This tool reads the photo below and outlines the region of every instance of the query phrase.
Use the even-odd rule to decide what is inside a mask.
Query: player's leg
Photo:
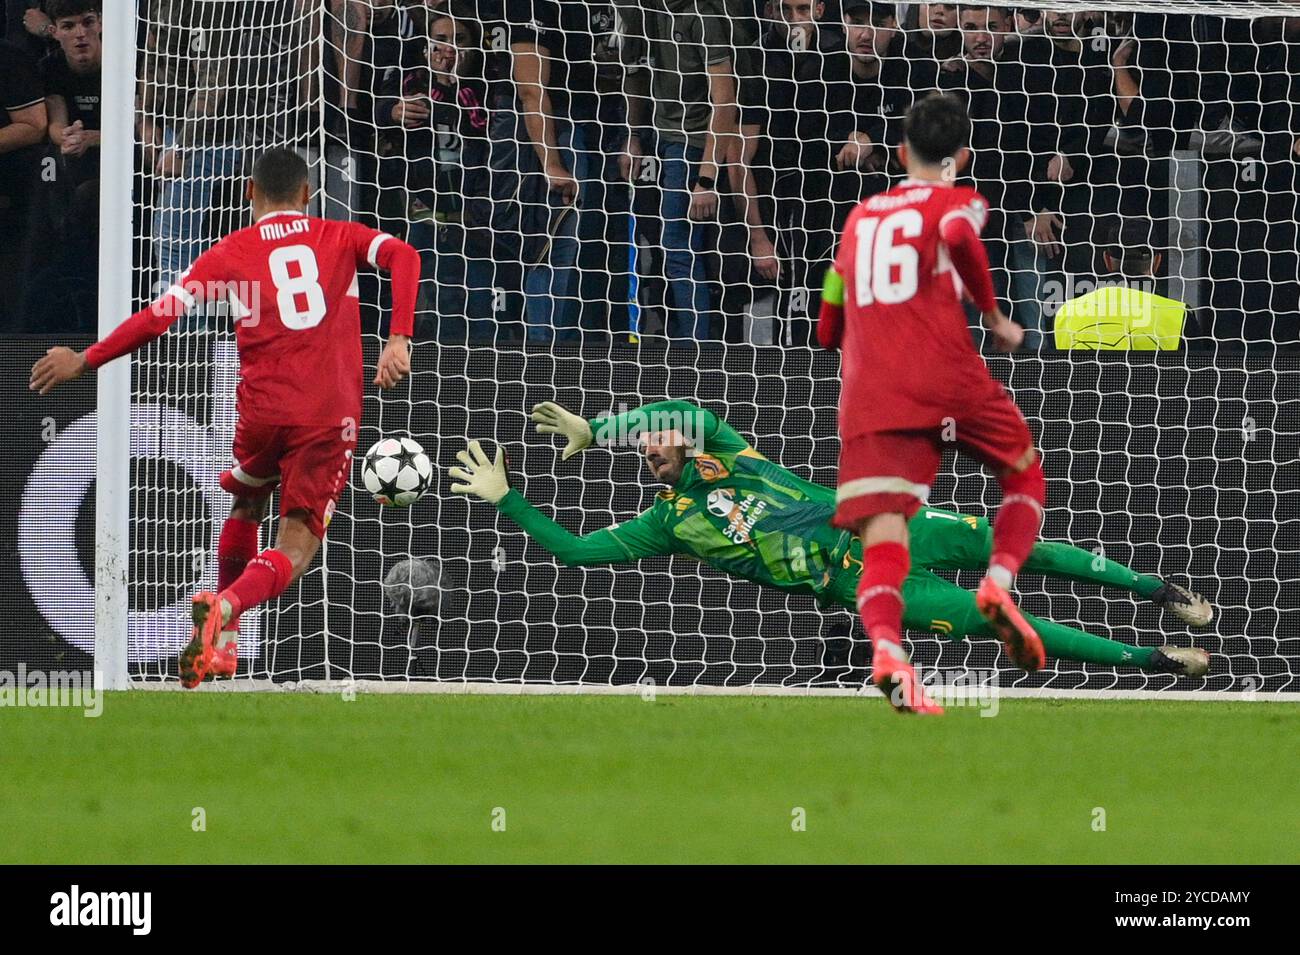
[[[1166,672],[1184,675],[1203,675],[1208,669],[1209,654],[1196,648],[1141,647],[1102,637],[1024,613],[1025,618],[1038,634],[1048,655],[1057,659],[1119,667],[1135,667],[1151,672]],[[903,587],[905,605],[904,626],[908,629],[934,632],[952,640],[968,638],[997,638],[998,634],[980,611],[975,594],[931,573],[920,571],[909,575]]]
[[[270,493],[257,496],[237,496],[219,537],[218,554],[217,593],[224,591],[242,574],[249,561],[255,558],[259,550],[259,529],[269,510]],[[210,672],[215,677],[233,677],[237,671],[238,652],[239,618],[235,616],[224,625],[217,638]]]
[[[1142,574],[1101,554],[1060,542],[1041,541],[1036,544],[1022,569],[1027,572],[1122,589],[1153,602],[1158,606],[1173,613],[1189,625],[1199,627],[1209,624],[1213,620],[1214,608],[1206,598],[1182,586],[1153,575]]]
[[[1153,575],[1143,574],[1098,553],[1062,542],[1038,540],[1021,568],[1022,572],[1116,588],[1150,600],[1193,626],[1203,626],[1213,619],[1213,608],[1203,596]],[[940,510],[925,509],[909,525],[913,566],[928,569],[980,570],[987,567],[992,553],[992,530],[986,519]]]
[[[242,574],[219,594],[220,611],[228,618],[276,598],[306,571],[316,556],[339,494],[350,470],[352,452],[355,446],[355,426],[349,422],[342,427],[289,428],[281,458],[280,527],[275,546],[264,551],[249,563]]]
[[[218,541],[218,592],[223,591],[241,575],[248,563],[257,556],[259,526],[269,504],[269,499],[280,480],[280,456],[282,452],[282,437],[279,428],[241,421],[237,422],[232,449],[235,465],[220,475],[220,485],[236,499]],[[182,684],[190,689],[210,675],[233,676],[237,662],[237,619],[223,620],[220,614],[213,616],[206,593],[197,595],[192,602],[193,627],[190,640],[179,656],[178,666]]]
[[[957,422],[956,441],[995,471],[1004,495],[994,520],[991,553],[987,572],[976,596],[980,609],[1004,643],[1016,665],[1031,671],[1042,667],[1045,658],[1042,641],[1017,608],[1009,593],[1016,574],[1029,556],[1041,528],[1046,486],[1039,456],[1022,414],[1004,391],[990,400],[976,401],[974,413]]]
[[[856,607],[873,647],[872,679],[897,710],[939,714],[943,710],[927,698],[902,647],[903,583],[909,569],[907,518],[921,506],[938,463],[938,451],[926,437],[899,434],[868,434],[844,440],[841,453],[834,526],[852,530],[862,540],[863,566],[856,593]]]
[[[351,454],[355,444],[355,428],[351,425],[341,428],[284,428],[278,439],[280,483],[280,528],[275,545],[248,561],[240,575],[217,593],[203,592],[193,598],[195,626],[205,646],[214,646],[232,621],[248,610],[277,598],[310,566],[318,551],[337,498],[350,469]]]

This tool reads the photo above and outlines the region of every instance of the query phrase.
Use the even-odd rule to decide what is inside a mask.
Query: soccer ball
[[[362,480],[367,490],[380,505],[403,507],[413,504],[428,490],[433,480],[433,468],[430,460],[420,445],[409,437],[394,438],[388,437],[376,442],[366,454],[362,464]]]

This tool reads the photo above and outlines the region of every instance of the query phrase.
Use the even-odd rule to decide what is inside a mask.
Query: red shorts
[[[250,423],[240,419],[236,426],[233,447],[235,466],[221,475],[220,482],[223,489],[236,496],[255,498],[269,496],[278,484],[280,491],[280,513],[282,517],[294,511],[306,511],[306,524],[315,536],[322,539],[338,498],[350,474],[352,456],[356,443],[355,427],[346,429],[337,425],[305,426]]]
[[[972,455],[998,474],[1018,466],[1034,442],[1021,411],[1004,391],[1000,400],[982,402],[968,414],[959,413],[946,417],[940,425],[928,428],[868,432],[843,440],[838,471],[837,507],[831,524],[840,529],[856,530],[864,519],[882,513],[901,513],[911,518],[926,501],[945,448],[954,446]]]

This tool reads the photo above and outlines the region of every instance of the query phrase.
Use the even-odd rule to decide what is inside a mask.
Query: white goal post
[[[577,212],[543,213],[544,242],[531,246],[522,169],[535,151],[525,107],[508,127],[511,42],[500,2],[483,0],[457,55],[487,72],[459,75],[451,86],[464,129],[432,129],[428,145],[378,105],[428,93],[429,11],[463,6],[387,0],[257,0],[219,5],[143,0],[105,8],[99,330],[104,336],[221,234],[247,222],[239,184],[260,149],[289,144],[312,166],[312,213],[360,219],[410,238],[425,258],[411,381],[388,394],[367,388],[360,449],[386,434],[409,434],[423,445],[440,473],[436,489],[409,510],[380,509],[358,484],[345,488],[316,566],[276,603],[243,620],[239,688],[397,685],[417,691],[632,692],[649,683],[666,692],[850,693],[866,672],[852,618],[673,557],[607,567],[566,568],[490,507],[451,496],[442,472],[471,438],[506,446],[515,488],[572,532],[582,534],[634,517],[655,499],[636,453],[593,449],[566,463],[526,419],[533,403],[551,399],[587,417],[670,397],[695,401],[722,416],[769,458],[822,485],[835,484],[838,359],[806,338],[826,258],[800,259],[814,230],[831,228],[842,211],[822,194],[790,194],[769,103],[753,76],[782,27],[764,2],[693,0],[679,4],[677,44],[690,46],[692,18],[724,14],[741,149],[719,171],[719,221],[693,228],[666,198],[689,184],[666,179],[689,164],[694,132],[675,154],[645,120],[645,161],[631,186],[617,179],[633,75],[651,83],[664,61],[619,59],[638,40],[623,3],[565,2],[590,14],[570,76],[595,77],[591,112],[581,112],[579,84],[551,92],[559,154],[577,182]],[[1216,659],[1210,675],[1194,679],[1055,659],[1034,676],[1014,670],[993,642],[909,632],[914,657],[924,669],[977,674],[1018,695],[1100,698],[1287,699],[1300,692],[1300,493],[1292,476],[1300,446],[1300,363],[1295,242],[1300,125],[1279,127],[1277,116],[1300,115],[1300,82],[1284,83],[1282,67],[1300,67],[1300,2],[1079,2],[1037,3],[1042,10],[1094,15],[1078,39],[1106,47],[1082,84],[1105,72],[1104,128],[1079,133],[1088,161],[1074,182],[1052,184],[1033,129],[1023,130],[1027,172],[1002,198],[1008,229],[995,268],[1014,317],[1035,315],[1042,350],[989,359],[1041,439],[1050,489],[1044,535],[1205,592],[1219,610],[1211,628],[1192,631],[1131,593],[1026,576],[1017,584],[1025,606],[1040,617],[1137,646],[1201,645]],[[160,341],[97,372],[94,665],[108,689],[176,686],[175,656],[188,634],[188,595],[215,584],[217,541],[229,505],[216,480],[229,461],[238,360],[227,315],[182,318]],[[1100,267],[1102,244],[1123,241],[1123,222],[1146,221],[1160,258],[1149,288],[1189,306],[1180,348],[1161,352],[1053,349],[1053,309],[1097,284],[1047,257],[1030,232],[1056,213],[1069,261]],[[947,461],[929,503],[982,517],[997,504],[996,482],[966,462]],[[830,61],[844,52],[843,2],[826,0],[811,52],[800,39],[792,49]],[[387,301],[386,279],[361,278],[366,360],[373,366]],[[428,604],[412,612],[412,590],[384,580],[403,559],[424,561],[433,574]],[[930,72],[976,105],[979,79],[953,84],[965,52],[960,28]],[[1008,130],[1000,104],[1058,93],[988,83],[993,112],[975,135]],[[912,47],[917,3],[895,3],[893,56],[924,62]],[[1202,73],[1164,76],[1142,50],[1192,55]],[[771,238],[783,278],[761,275],[750,215]],[[569,304],[576,334],[549,335],[534,319]],[[710,96],[701,73],[676,86],[685,114]],[[887,68],[881,68],[878,129],[895,135]],[[1137,84],[1137,111],[1119,113],[1116,70]],[[716,315],[705,338],[674,318],[696,309]],[[857,183],[873,191],[895,171],[863,163]],[[829,119],[824,150],[834,164],[844,143]],[[827,200],[827,222],[810,225],[812,200]],[[169,149],[180,165],[164,176],[157,157]],[[537,0],[543,45],[551,8]],[[1131,68],[1111,63],[1131,40]],[[1277,153],[1283,135],[1295,135],[1295,154]],[[477,326],[495,337],[488,343],[466,340]],[[824,178],[844,198],[839,167]],[[1037,75],[1065,76],[1052,59]]]

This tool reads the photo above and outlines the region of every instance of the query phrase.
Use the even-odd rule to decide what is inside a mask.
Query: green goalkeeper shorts
[[[988,633],[987,625],[976,606],[974,594],[932,573],[930,569],[985,570],[991,553],[992,529],[986,519],[925,508],[909,522],[911,570],[903,585],[904,625],[907,629],[930,631],[954,638]],[[861,541],[855,539],[846,562],[847,566],[830,584],[824,599],[856,612],[856,593],[862,569]]]

